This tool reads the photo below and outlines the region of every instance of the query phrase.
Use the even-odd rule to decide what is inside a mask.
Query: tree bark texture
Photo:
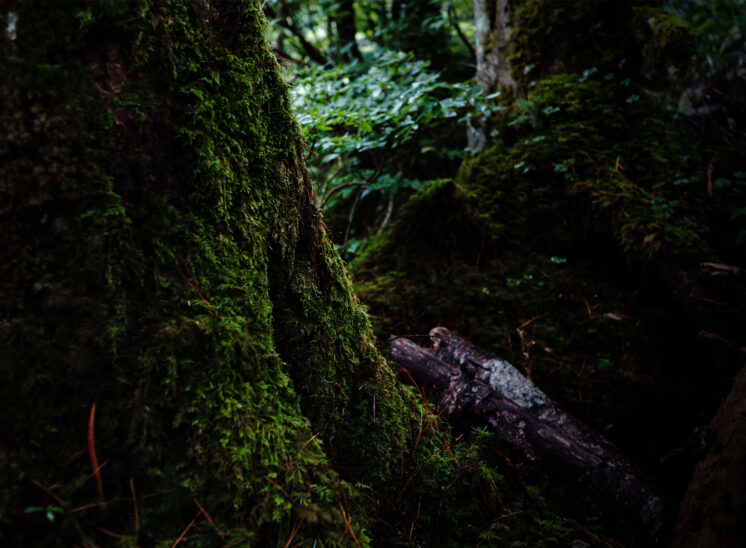
[[[731,391],[717,412],[710,426],[712,441],[707,453],[696,466],[681,508],[672,543],[672,548],[704,548],[716,546],[723,548],[746,546],[746,367],[737,376]]]
[[[499,87],[515,91],[517,84],[513,78],[507,56],[510,45],[511,28],[513,23],[511,0],[475,0],[474,6],[475,14],[477,65],[476,81],[489,91],[493,91]]]
[[[508,54],[510,46],[511,29],[513,24],[513,12],[510,0],[475,0],[474,6],[476,33],[476,81],[489,93],[499,89],[515,93],[518,88],[517,83],[513,77],[508,59]],[[469,147],[473,150],[478,151],[483,150],[487,145],[486,131],[484,126],[485,121],[480,118],[474,118],[469,121],[467,133]]]
[[[0,318],[0,400],[7,404],[0,436],[0,538],[12,546],[110,545],[104,529],[135,544],[170,545],[192,520],[192,533],[214,522],[215,543],[269,546],[318,541],[328,546],[341,545],[354,529],[364,545],[362,509],[339,506],[349,492],[330,462],[339,462],[353,482],[364,475],[369,484],[387,484],[394,457],[405,447],[404,425],[372,428],[375,419],[406,413],[395,379],[373,346],[367,317],[354,296],[345,269],[325,231],[304,164],[305,149],[277,62],[266,41],[262,1],[190,2],[74,2],[28,0],[0,11],[0,27],[14,23],[14,32],[0,35]],[[49,519],[34,509],[53,505]],[[151,506],[143,497],[156,493],[159,501]],[[130,497],[136,506],[114,503]]]
[[[600,516],[610,529],[629,531],[633,530],[651,540],[656,538],[662,526],[662,502],[634,465],[614,446],[568,415],[510,364],[476,348],[467,341],[441,327],[430,332],[435,342],[434,354],[405,338],[391,338],[389,348],[391,360],[418,384],[433,386],[443,392],[442,404],[450,415],[484,424],[497,434],[500,445],[523,460],[530,469],[547,475],[551,486],[559,486],[577,500],[579,493],[584,505],[582,512]]]

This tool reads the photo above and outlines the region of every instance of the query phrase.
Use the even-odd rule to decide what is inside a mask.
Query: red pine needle
[[[349,519],[346,514],[346,513],[340,501],[339,505],[341,512],[347,528],[350,533],[355,544],[358,548],[362,548],[355,534]]]
[[[172,548],[176,547],[183,539],[187,533],[191,528],[201,513],[199,510],[193,519],[176,540],[171,547]]]
[[[88,450],[95,477],[96,477],[99,499],[102,503],[104,500],[102,481],[95,446],[94,426],[95,418],[96,402],[92,406],[89,419],[88,430]]]
[[[201,512],[222,540],[228,534],[221,532],[214,522],[212,518],[198,501],[195,497],[193,500],[198,507]]]

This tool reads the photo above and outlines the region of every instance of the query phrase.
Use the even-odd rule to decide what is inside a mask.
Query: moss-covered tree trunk
[[[114,535],[127,545],[172,544],[182,533],[212,542],[243,542],[263,546],[319,539],[324,546],[366,544],[376,505],[422,496],[427,471],[441,470],[436,482],[458,472],[443,458],[425,462],[444,439],[432,429],[416,434],[420,453],[411,452],[410,409],[424,411],[396,383],[373,345],[367,318],[353,295],[344,267],[326,234],[304,166],[304,149],[277,64],[265,42],[261,1],[46,1],[5,2],[0,13],[0,221],[4,241],[0,249],[0,388],[5,409],[0,441],[0,497],[2,536],[19,545],[108,543]],[[422,503],[422,517],[438,509],[436,500]],[[377,491],[376,497],[361,496],[357,481]],[[408,472],[417,469],[420,477],[400,491]],[[395,535],[397,515],[387,520]]]

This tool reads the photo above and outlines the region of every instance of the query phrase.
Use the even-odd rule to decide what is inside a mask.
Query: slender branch
[[[293,23],[287,19],[287,14],[277,18],[278,23],[284,28],[290,31],[298,40],[305,51],[309,58],[317,63],[324,65],[328,62],[324,54],[315,46],[308,41],[301,30]],[[270,6],[265,6],[265,10],[270,13],[273,17],[278,17]]]
[[[329,186],[336,177],[344,168],[344,164],[340,161],[338,168],[326,179],[321,190],[321,195],[322,201],[329,190]]]
[[[394,206],[394,193],[393,191],[389,193],[389,200],[386,213],[380,226],[375,235],[380,235],[383,231],[389,222],[391,218],[393,212]]]
[[[359,189],[356,194],[355,199],[351,208],[346,229],[343,243],[341,248],[346,248],[348,244],[353,220],[356,209],[361,197],[362,193]]]
[[[276,58],[281,60],[291,62],[303,66],[308,66],[308,64],[296,59],[292,58],[289,53],[284,50],[278,46],[271,44],[271,48]]]
[[[297,28],[294,24],[284,21],[280,21],[280,24],[298,38],[301,45],[308,55],[310,59],[321,65],[325,65],[328,61],[322,52],[315,46],[306,39],[301,30]]]
[[[323,200],[321,204],[321,209],[323,210],[332,195],[343,189],[355,186],[364,186],[370,184],[367,180],[365,181],[354,181],[340,184],[334,187],[330,190],[323,196]]]
[[[449,18],[456,31],[457,34],[461,40],[463,42],[470,52],[472,57],[476,60],[477,57],[475,49],[467,38],[463,33],[455,16],[452,4],[448,9]]]
[[[99,466],[95,447],[95,438],[94,429],[95,417],[96,403],[93,403],[90,413],[88,428],[88,445],[89,455],[95,477],[96,477],[97,487],[100,502],[104,500],[102,481],[100,472],[101,466]]]

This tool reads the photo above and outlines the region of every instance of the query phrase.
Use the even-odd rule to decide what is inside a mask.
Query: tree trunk
[[[574,511],[599,516],[609,529],[622,533],[633,531],[655,541],[662,527],[662,503],[631,462],[613,446],[564,413],[549,398],[506,362],[477,349],[467,341],[442,328],[435,328],[431,334],[436,341],[435,356],[407,339],[391,337],[389,348],[391,359],[419,384],[435,387],[444,393],[442,402],[451,416],[469,419],[469,423],[486,425],[497,434],[500,444],[535,472],[549,475],[548,483],[567,493],[567,501],[577,503],[580,497],[582,506]],[[479,378],[490,378],[491,387]]]
[[[672,548],[704,548],[714,546],[725,548],[743,547],[746,543],[746,367],[738,375],[729,394],[718,410],[710,426],[711,440],[707,453],[696,466],[684,500],[671,544]]]
[[[500,89],[516,92],[517,84],[512,75],[510,64],[508,58],[513,20],[512,0],[475,0],[474,4],[476,36],[477,69],[476,76],[477,83],[481,84],[488,93]]]
[[[508,55],[511,44],[511,30],[513,25],[512,0],[474,0],[475,25],[476,29],[476,80],[484,89],[486,95],[495,91],[517,93],[518,85],[512,74]],[[480,117],[474,117],[468,120],[467,133],[468,147],[477,153],[487,147],[487,121]]]
[[[263,2],[98,2],[54,3],[29,0],[0,13],[0,222],[0,396],[6,407],[0,438],[0,536],[11,545],[102,545],[118,535],[133,544],[172,544],[195,533],[216,544],[237,543],[270,546],[318,540],[328,546],[368,542],[365,534],[376,500],[361,501],[353,484],[363,479],[388,500],[401,490],[391,471],[410,442],[404,417],[411,403],[374,347],[368,321],[352,292],[347,273],[325,231],[304,166],[304,148],[277,63],[264,38]],[[414,497],[420,490],[418,479],[407,487]],[[14,32],[6,32],[12,15]]]
[[[343,0],[338,3],[337,11],[335,15],[336,21],[338,48],[343,54],[343,58],[363,59],[356,40],[357,27],[354,0]]]

